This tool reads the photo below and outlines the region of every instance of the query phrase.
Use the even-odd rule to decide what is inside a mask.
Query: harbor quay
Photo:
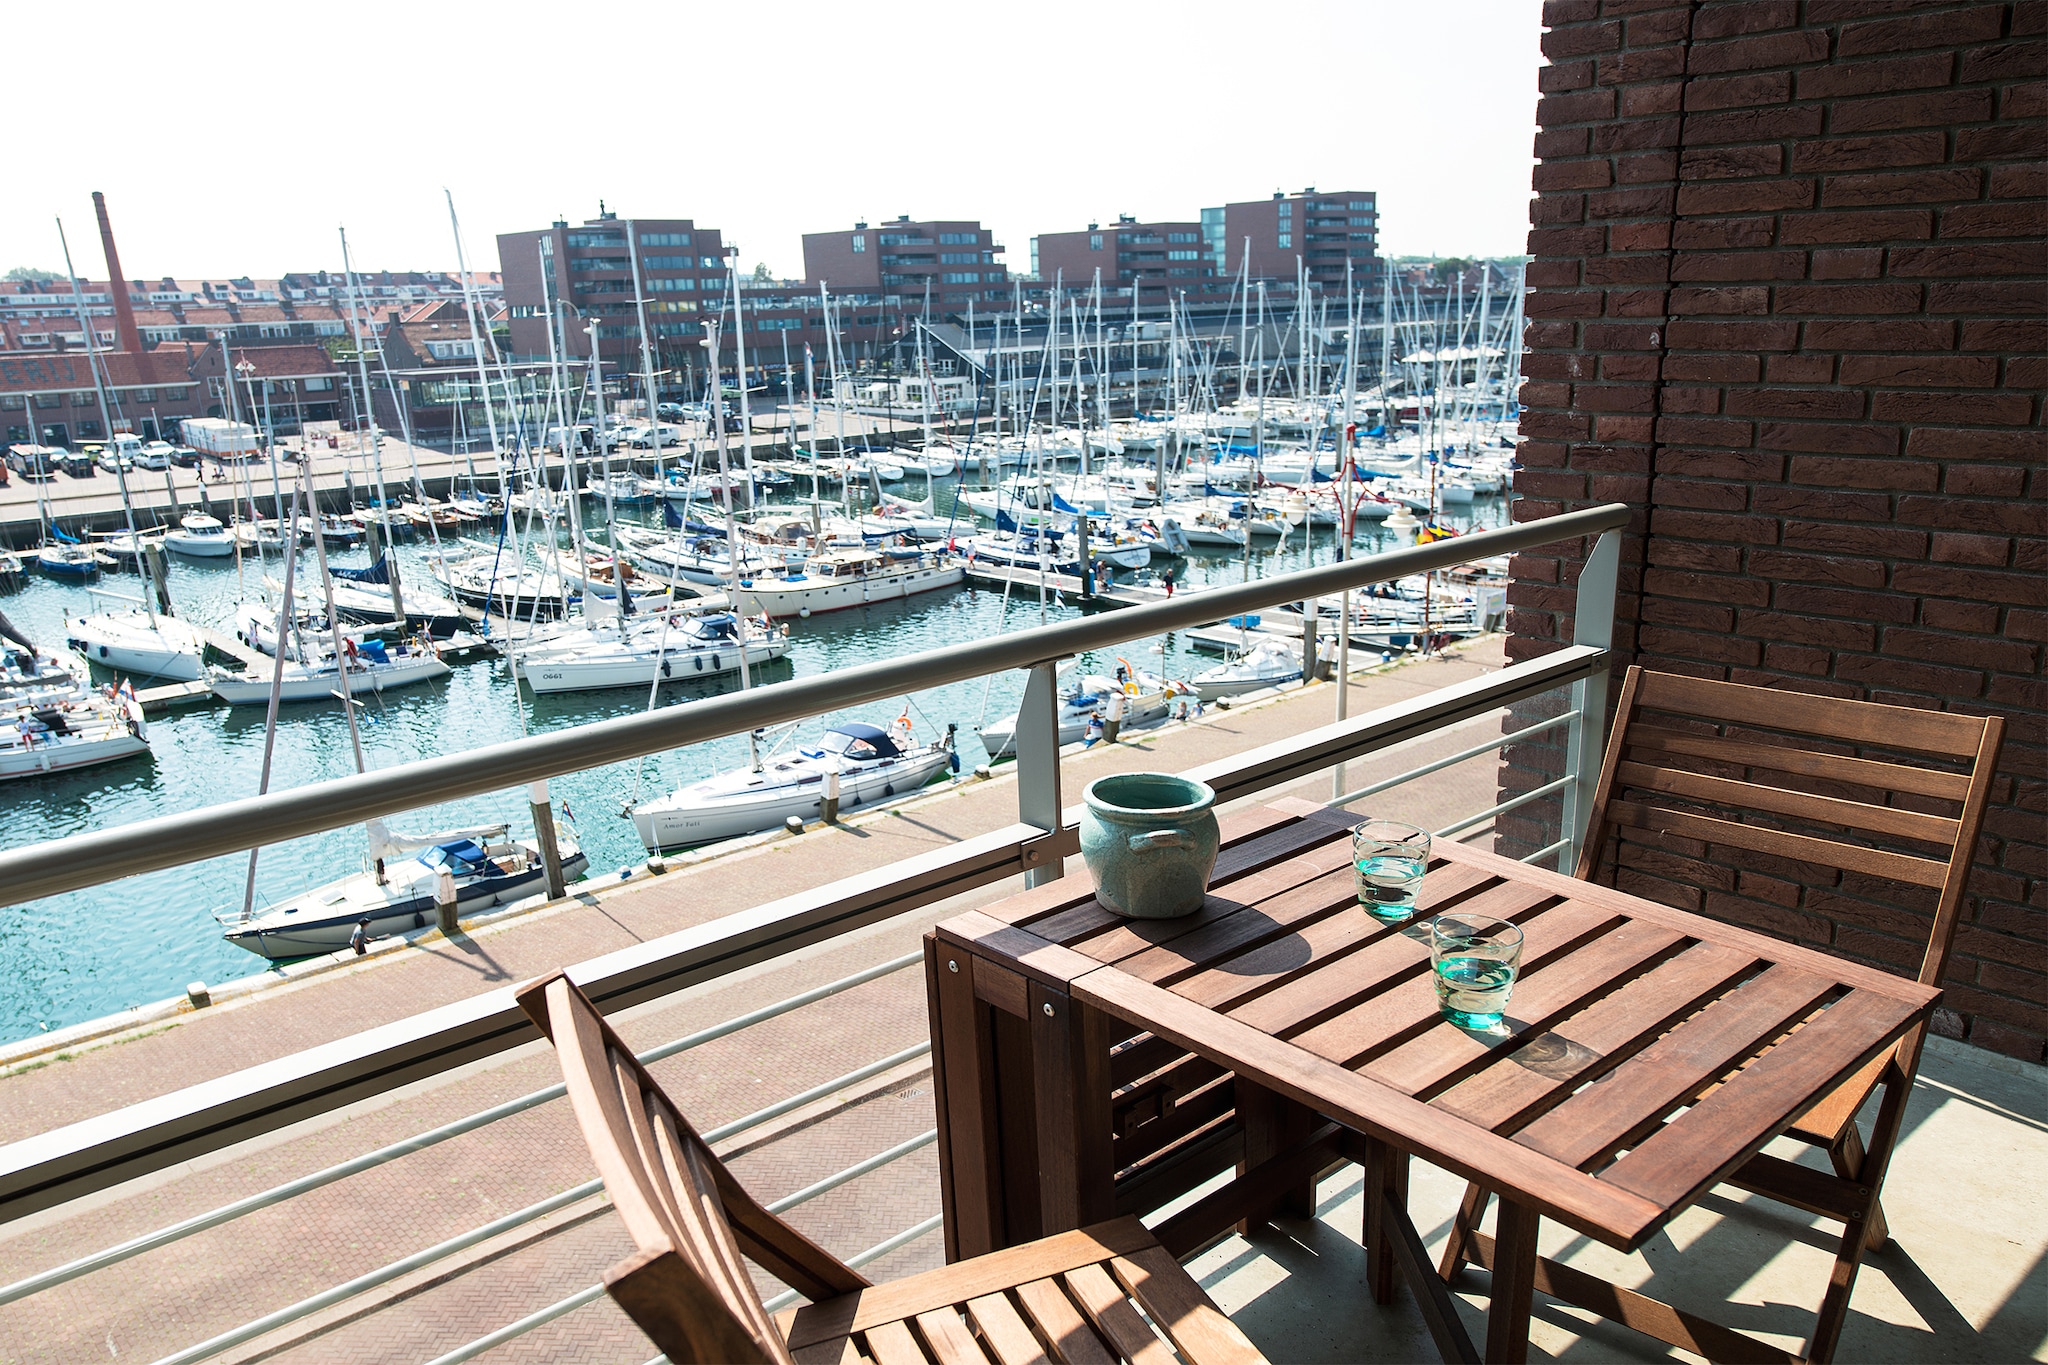
[[[181,513],[204,508],[230,515],[253,497],[261,517],[274,516],[273,468],[266,458],[244,463],[127,471],[128,501],[139,529],[174,521]],[[117,475],[99,468],[91,477],[76,478],[60,473],[40,484],[15,474],[0,491],[0,548],[30,549],[40,542],[44,522],[54,520],[70,530],[125,530],[127,516]],[[317,438],[285,437],[278,441],[277,486],[288,501],[301,464],[310,464],[314,494],[323,511],[349,513],[376,498],[376,473],[365,437],[344,431],[332,447]],[[383,434],[374,458],[382,462],[385,487],[395,501],[412,495],[414,470],[429,497],[468,491],[472,480],[488,495],[498,491],[499,464],[488,449],[467,452],[405,441]],[[788,458],[795,432],[812,433],[808,406],[757,413],[749,443],[754,459]],[[924,426],[914,419],[850,412],[843,419],[847,441],[891,445],[923,435]],[[661,451],[617,448],[610,455],[613,469],[653,468],[658,457],[670,466],[700,449],[710,457],[711,434],[702,422],[680,424],[686,444]],[[827,451],[836,446],[841,419],[821,411],[815,437]],[[578,458],[587,483],[602,478],[603,459],[588,455]],[[560,482],[560,456],[551,454],[541,463],[545,476]],[[730,436],[729,459],[741,460],[741,440]]]
[[[413,1016],[433,1008],[997,829],[1015,820],[1017,789],[1006,765],[986,779],[971,775],[908,805],[791,835],[742,840],[731,853],[670,859],[664,875],[599,868],[565,900],[445,936],[435,931],[267,975],[255,990],[213,982],[213,999],[101,1037],[90,1025],[0,1050],[0,1145]],[[555,1102],[13,1304],[0,1304],[0,1361],[31,1362],[161,1356],[592,1178],[567,1105]],[[107,1193],[0,1227],[0,1285],[554,1083],[555,1059],[538,1043]],[[219,1357],[237,1360],[427,1359],[593,1282],[626,1246],[600,1195],[317,1318]],[[889,1057],[927,1036],[922,979],[907,969],[660,1063],[656,1071],[704,1131],[841,1074],[850,1058]],[[733,1167],[760,1199],[775,1199],[933,1127],[928,1057],[895,1068],[742,1143]],[[620,1015],[636,1048],[673,1039],[913,951],[930,923],[1018,889],[1002,882]],[[1335,683],[1311,683],[1069,753],[1061,765],[1065,799],[1111,771],[1188,769],[1327,723],[1335,712]],[[937,1210],[937,1159],[929,1148],[806,1204],[791,1217],[827,1247],[846,1256]],[[1500,666],[1498,635],[1446,655],[1354,674],[1347,702],[1353,716],[1467,680]],[[1440,826],[1493,803],[1495,759],[1487,753],[1371,799],[1368,811]],[[522,1340],[516,1358],[645,1361],[645,1339],[605,1300]],[[1452,754],[1499,733],[1499,719],[1486,715],[1349,765],[1353,785]],[[941,1264],[943,1247],[933,1233],[869,1267],[877,1279]],[[1331,796],[1328,773],[1257,799]],[[1088,877],[1076,856],[1067,875]]]

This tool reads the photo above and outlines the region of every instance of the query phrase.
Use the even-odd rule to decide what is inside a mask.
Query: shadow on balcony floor
[[[2048,1071],[1936,1038],[1927,1046],[1908,1116],[1909,1131],[1893,1161],[1885,1192],[1893,1239],[1866,1259],[1837,1359],[1856,1362],[2009,1361],[2048,1358],[2048,1194],[2039,1177],[2048,1167]],[[1351,1166],[1323,1183],[1315,1222],[1288,1220],[1216,1244],[1189,1263],[1190,1270],[1272,1360],[1291,1362],[1434,1360],[1437,1354],[1408,1291],[1383,1308],[1365,1294],[1358,1168]],[[1541,1252],[1798,1351],[1833,1262],[1831,1224],[1724,1188],[1661,1231],[1638,1255],[1625,1256],[1548,1223]],[[1531,1357],[1592,1362],[1692,1357],[1538,1295]],[[1463,1183],[1438,1169],[1416,1165],[1410,1203],[1433,1256],[1440,1252]],[[1467,1331],[1483,1342],[1486,1273],[1469,1268],[1460,1282]],[[1772,1150],[1813,1163],[1825,1159],[1789,1142]]]

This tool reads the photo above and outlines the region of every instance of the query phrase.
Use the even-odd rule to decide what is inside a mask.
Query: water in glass
[[[1430,851],[1430,836],[1426,831],[1400,822],[1375,820],[1358,825],[1352,832],[1358,903],[1379,919],[1401,920],[1412,914],[1417,895],[1424,878]]]
[[[1491,1029],[1501,1025],[1517,974],[1523,939],[1522,931],[1510,922],[1483,915],[1443,915],[1431,921],[1431,955],[1440,1010],[1453,1024],[1472,1029]]]

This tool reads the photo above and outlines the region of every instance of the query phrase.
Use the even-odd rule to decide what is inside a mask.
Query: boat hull
[[[791,816],[808,821],[822,816],[825,785],[822,774],[813,779],[760,796],[744,795],[727,801],[697,806],[650,804],[632,812],[636,831],[649,852],[693,846],[778,828]],[[862,809],[921,790],[932,777],[949,765],[950,753],[937,751],[889,767],[845,773],[841,775],[840,812]]]
[[[41,744],[25,750],[16,743],[0,747],[0,780],[22,779],[54,774],[140,756],[150,751],[145,738],[125,731],[112,731],[103,735]]]
[[[737,593],[739,609],[749,614],[765,613],[778,620],[793,615],[809,615],[905,599],[924,593],[958,586],[964,581],[965,569],[957,564],[918,568],[891,573],[820,580],[809,576],[796,580],[755,580],[741,585]]]
[[[361,874],[297,898],[306,908],[287,906],[268,911],[249,926],[225,933],[227,941],[270,960],[289,960],[346,949],[360,920],[369,918],[368,937],[379,938],[423,928],[433,923],[436,909],[430,882],[379,888],[368,874]],[[524,898],[545,889],[545,869],[534,866],[511,874],[457,884],[457,914],[463,915]],[[563,856],[564,881],[577,880],[588,869],[588,856],[574,848]]]
[[[735,645],[718,649],[670,650],[662,657],[639,651],[589,659],[530,657],[519,662],[519,673],[533,692],[540,694],[650,686],[657,679],[680,682],[695,679],[711,679],[739,672],[740,649]],[[758,669],[784,656],[790,648],[786,638],[747,644],[749,666]]]
[[[355,698],[366,692],[378,693],[423,683],[449,674],[449,666],[438,659],[404,660],[387,666],[353,669],[349,675],[350,696]],[[231,705],[268,705],[272,683],[271,677],[256,675],[215,675],[213,694]],[[286,673],[279,699],[286,703],[334,698],[341,690],[338,673],[324,671],[300,674]]]

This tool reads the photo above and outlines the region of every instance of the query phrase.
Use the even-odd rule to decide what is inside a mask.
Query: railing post
[[[1572,717],[1567,734],[1566,775],[1572,780],[1561,790],[1561,838],[1569,842],[1559,851],[1560,870],[1569,874],[1577,867],[1587,828],[1604,751],[1607,698],[1611,667],[1573,684]],[[1621,531],[1611,530],[1600,534],[1582,568],[1577,586],[1573,644],[1612,649]]]
[[[566,894],[566,887],[547,780],[541,779],[528,784],[528,794],[537,843],[542,860],[545,886],[548,900],[561,900]]]
[[[1014,740],[1017,756],[1019,821],[1052,832],[1059,830],[1062,814],[1057,713],[1057,661],[1046,661],[1031,667],[1017,718]],[[1043,863],[1026,869],[1026,886],[1038,886],[1064,876],[1063,860],[1054,856]]]

